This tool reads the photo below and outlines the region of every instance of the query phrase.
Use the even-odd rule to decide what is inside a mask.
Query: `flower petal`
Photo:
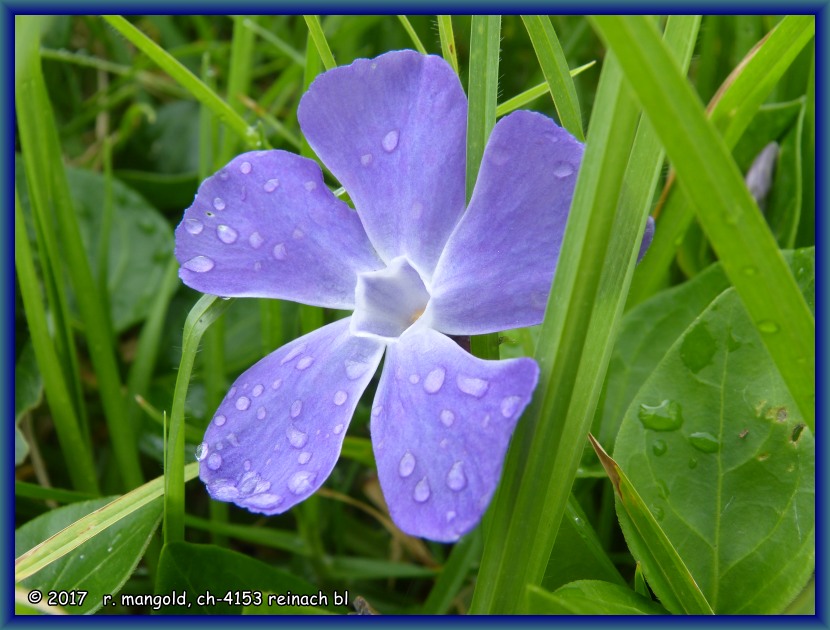
[[[282,151],[262,151],[243,154],[235,158],[224,168],[203,182],[194,201],[176,231],[176,256],[181,265],[180,276],[188,286],[206,293],[230,297],[273,297],[333,308],[353,308],[357,273],[382,267],[355,213],[325,186],[319,166],[311,160]]]
[[[298,119],[309,144],[349,193],[375,247],[386,263],[398,256],[407,256],[422,275],[429,277],[448,237],[465,207],[465,146],[467,101],[458,77],[441,57],[421,55],[413,51],[395,51],[371,60],[359,59],[350,65],[336,68],[321,75],[312,83],[299,106]]]
[[[254,512],[269,514],[281,513],[308,497],[326,480],[339,456],[344,436],[360,397],[381,359],[384,345],[373,340],[354,337],[349,332],[349,317],[306,335],[282,347],[256,364],[237,379],[211,421],[199,450],[200,475],[213,499],[233,502]]]
[[[485,361],[468,354],[447,337],[429,328],[405,332],[398,342],[390,345],[372,412],[371,431],[380,482],[393,520],[404,532],[439,541],[453,541],[474,527],[484,512],[497,486],[509,440],[519,416],[529,401],[538,378],[538,367],[532,359],[524,358],[501,361]]]
[[[565,228],[583,148],[577,140],[547,117],[531,112],[519,111],[502,118],[494,128],[486,148],[470,206],[449,240],[433,276],[431,309],[435,328],[448,334],[459,335],[479,334],[538,324],[542,320]]]

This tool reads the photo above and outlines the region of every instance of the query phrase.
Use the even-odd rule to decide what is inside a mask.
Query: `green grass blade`
[[[637,552],[646,555],[650,566],[656,570],[650,576],[650,580],[659,579],[663,586],[660,590],[664,598],[661,602],[670,612],[701,615],[714,615],[713,610],[698,586],[682,559],[633,485],[616,463],[593,437],[589,435],[589,440],[613,484],[621,505],[632,526],[630,530],[636,537]],[[668,593],[674,597],[667,598]]]
[[[256,129],[248,125],[246,121],[212,90],[176,59],[121,16],[107,15],[102,18],[145,54],[172,78],[176,81],[196,99],[211,109],[220,121],[240,137],[250,149],[259,146],[259,138]]]
[[[481,557],[482,543],[482,533],[480,529],[467,534],[462,540],[455,544],[449,556],[433,586],[427,599],[420,610],[420,614],[432,615],[445,614],[449,612],[452,604],[474,564]]]
[[[81,430],[70,393],[49,335],[46,313],[43,305],[20,202],[15,189],[15,262],[24,309],[37,362],[43,379],[46,396],[49,403],[62,451],[67,459],[71,458],[67,466],[75,489],[93,494],[98,494],[98,485],[91,452]]]
[[[164,477],[159,477],[133,490],[67,527],[45,541],[23,554],[15,560],[14,580],[18,582],[35,573],[121,520],[159,497],[163,495]],[[185,480],[194,479],[198,473],[198,463],[194,462],[188,465],[183,472]]]
[[[426,55],[427,52],[423,44],[408,19],[405,15],[397,15],[400,21],[413,43],[416,49],[422,54]]]
[[[172,405],[165,457],[164,495],[164,535],[165,543],[184,540],[184,487],[186,472],[184,446],[185,442],[184,419],[185,401],[195,358],[202,335],[224,312],[232,301],[218,298],[214,296],[204,295],[194,306],[189,313],[184,326],[182,344],[182,356],[177,376]]]
[[[136,487],[144,481],[139,463],[138,450],[131,426],[126,421],[126,413],[119,370],[105,301],[100,298],[98,284],[92,273],[83,244],[62,161],[59,138],[41,67],[38,42],[34,40],[25,47],[24,62],[18,70],[19,85],[15,95],[20,105],[17,109],[18,123],[24,152],[35,151],[39,156],[38,168],[49,174],[48,189],[55,202],[55,221],[63,252],[62,262],[69,274],[88,345],[89,352],[98,382],[102,402],[119,472],[125,487]],[[18,20],[26,21],[27,17],[18,16]]]
[[[46,487],[33,483],[15,480],[15,497],[49,501],[54,501],[60,503],[66,504],[94,499],[97,495],[89,493],[63,489]]]
[[[721,87],[709,105],[710,120],[721,131],[727,147],[733,149],[760,106],[813,35],[815,26],[812,16],[787,16],[742,60]],[[661,214],[652,244],[635,277],[629,298],[629,307],[636,305],[657,291],[667,276],[677,249],[694,218],[694,209],[686,196],[673,190]]]
[[[653,24],[641,17],[595,16],[592,20],[599,33],[618,54],[625,72],[657,132],[676,171],[679,184],[695,208],[698,217],[730,280],[735,287],[810,428],[815,428],[815,326],[814,319],[764,219],[750,195],[724,141],[706,117],[701,104],[660,41]]]
[[[211,521],[186,514],[185,521],[187,527],[200,530],[254,544],[290,552],[297,555],[304,556],[310,555],[310,551],[303,538],[293,531],[280,530],[269,527],[243,525]]]
[[[550,83],[544,82],[526,90],[502,103],[497,106],[496,116],[501,117],[529,103],[539,97],[550,92]],[[596,64],[596,61],[592,61],[569,71],[571,78],[575,77]]]
[[[451,15],[438,15],[437,18],[442,54],[444,58],[451,66],[457,75],[459,70],[456,52]]]
[[[244,26],[252,31],[265,41],[271,44],[279,50],[288,58],[293,62],[302,67],[306,63],[303,55],[271,31],[262,27],[250,18],[244,18],[242,22]]]
[[[576,92],[564,53],[549,17],[541,15],[522,16],[523,22],[530,38],[538,60],[547,81],[561,125],[579,140],[584,141],[581,112]]]
[[[330,70],[336,67],[336,63],[332,53],[327,42],[320,23],[319,16],[313,15],[303,15],[304,19],[308,27],[310,35],[314,43],[321,60],[326,70]]]

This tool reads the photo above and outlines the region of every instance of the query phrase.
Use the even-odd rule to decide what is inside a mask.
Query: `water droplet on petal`
[[[500,407],[502,415],[506,418],[512,417],[516,412],[521,401],[520,397],[516,396],[510,396],[502,400]]]
[[[247,410],[250,406],[251,402],[249,398],[245,396],[240,396],[242,397],[238,398],[235,405],[238,410],[243,411]]]
[[[192,258],[183,264],[184,268],[197,273],[203,273],[209,271],[214,268],[214,261],[208,257],[200,255]]]
[[[401,459],[399,463],[399,467],[398,471],[401,477],[405,478],[410,476],[414,470],[416,464],[416,460],[414,456],[408,451],[407,451]]]
[[[225,209],[226,205],[224,201],[224,200],[219,197],[216,197],[213,202],[213,206],[216,210],[220,211]]]
[[[316,182],[312,181],[306,181],[304,184],[304,188],[308,191],[310,192],[316,189],[317,185]]]
[[[420,376],[417,374],[411,374],[408,379],[411,384],[417,384],[420,380]]]
[[[312,456],[312,452],[302,452],[298,457],[298,463],[302,465],[303,465],[307,464],[310,460]]]
[[[278,260],[285,260],[287,256],[287,252],[284,243],[279,243],[275,245],[272,251],[274,257]]]
[[[306,346],[305,344],[301,344],[292,348],[286,356],[281,359],[280,364],[284,365],[297,357],[305,351]]]
[[[455,415],[451,410],[445,409],[441,411],[440,416],[441,421],[446,427],[450,427],[454,423]]]
[[[241,163],[240,168],[240,172],[243,174],[248,174],[251,172],[252,168],[251,163],[246,161]]]
[[[211,488],[212,494],[217,500],[228,501],[238,498],[239,494],[239,490],[232,484],[226,480],[222,480],[222,483],[215,483]]]
[[[368,166],[372,161],[373,157],[371,153],[367,153],[367,154],[362,155],[360,159],[362,165],[364,166]]]
[[[245,471],[250,471],[251,467],[251,463],[250,460],[245,460],[243,464],[243,467]]]
[[[246,472],[241,479],[239,483],[239,489],[240,493],[244,495],[252,493],[256,486],[259,479],[258,473],[253,472]]]
[[[348,397],[347,391],[340,390],[335,393],[334,400],[335,405],[339,406],[343,405],[346,401]]]
[[[237,391],[237,387],[233,386],[229,391],[226,397],[228,399],[233,398],[235,394]]]
[[[431,491],[427,478],[423,477],[416,485],[414,489],[413,496],[414,500],[419,503],[423,503],[429,499]]]
[[[314,362],[314,358],[310,356],[306,356],[299,360],[296,366],[296,369],[301,371],[306,369]]]
[[[484,395],[487,390],[489,384],[486,380],[478,378],[459,375],[456,380],[458,388],[464,393],[475,397],[480,398]]]
[[[428,373],[423,382],[423,387],[426,392],[432,394],[437,393],[441,388],[443,384],[446,372],[444,368],[438,367]]]
[[[279,180],[275,178],[267,180],[263,186],[264,191],[269,193],[273,192],[279,185]]]
[[[257,249],[261,247],[264,242],[264,238],[257,232],[253,232],[249,237],[248,241],[252,248]]]
[[[374,417],[378,417],[382,413],[383,407],[382,405],[377,405],[372,408],[371,415]]]
[[[449,510],[446,514],[446,522],[448,523],[455,519],[457,515],[455,511]]]
[[[218,453],[215,452],[210,454],[207,461],[207,466],[212,470],[217,470],[221,467],[222,461],[222,456]]]
[[[574,168],[572,164],[568,162],[558,162],[558,163],[554,165],[552,171],[555,176],[559,178],[564,178],[569,176],[574,173]]]
[[[256,415],[257,419],[262,420],[266,417],[267,413],[267,411],[265,407],[261,406],[257,409]]]
[[[297,471],[288,479],[288,486],[291,492],[297,495],[305,493],[312,489],[312,485],[316,477],[316,473],[308,471]]]
[[[204,229],[204,225],[199,221],[195,219],[186,219],[185,222],[185,228],[187,232],[193,235],[197,235],[201,233]]]
[[[369,366],[362,362],[351,360],[345,360],[345,368],[347,377],[351,380],[356,380],[365,374],[369,368]]]
[[[447,475],[446,480],[447,486],[454,491],[459,491],[465,488],[467,484],[467,480],[463,470],[463,463],[459,461],[454,463]]]
[[[226,422],[226,417],[223,415],[217,415],[214,419],[214,423],[218,426],[223,426]]]
[[[271,509],[279,505],[284,500],[280,495],[268,493],[254,495],[245,500],[245,505],[256,508],[265,509]]]
[[[261,395],[264,389],[263,385],[259,384],[256,384],[252,390],[252,396],[257,397]]]
[[[303,231],[299,228],[297,228],[293,231],[292,235],[292,239],[298,240],[302,239],[305,235]]]
[[[295,448],[302,448],[307,443],[308,439],[308,435],[304,432],[300,431],[293,427],[289,427],[286,433],[288,439],[290,444]]]
[[[233,244],[238,238],[238,234],[236,230],[229,226],[225,225],[220,225],[216,228],[217,236],[222,242],[226,244]]]
[[[203,442],[196,448],[195,455],[197,461],[201,461],[207,456],[209,451],[209,447],[207,443]]]
[[[384,137],[382,141],[383,149],[387,152],[391,152],[395,150],[398,145],[399,138],[399,134],[397,130],[390,130]]]
[[[278,390],[282,383],[282,380],[278,378],[279,379],[275,379],[271,385],[272,390]]]
[[[302,410],[302,400],[295,400],[292,404],[290,410],[290,414],[293,419],[299,416]]]
[[[231,433],[226,436],[227,441],[231,444],[231,446],[237,447],[239,446],[239,442],[235,434]]]
[[[341,424],[337,424],[333,429],[333,433],[338,436],[343,430],[344,426],[341,422]]]

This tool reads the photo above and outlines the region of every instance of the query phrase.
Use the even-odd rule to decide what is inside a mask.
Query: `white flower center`
[[[431,295],[418,272],[411,266],[405,257],[399,257],[392,260],[386,269],[358,274],[355,294],[355,310],[351,320],[350,331],[356,336],[380,338],[387,340],[396,338],[417,321],[421,321]]]

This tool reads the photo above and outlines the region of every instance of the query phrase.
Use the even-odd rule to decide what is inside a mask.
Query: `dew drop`
[[[651,510],[655,518],[659,521],[663,519],[664,515],[664,510],[658,506],[652,506]]]
[[[696,468],[698,464],[698,460],[693,457],[689,459],[688,464],[689,469],[694,469]]]
[[[410,476],[414,470],[416,464],[416,460],[414,456],[408,450],[403,456],[400,461],[398,470],[399,474],[402,478],[406,478]]]
[[[256,473],[247,472],[242,478],[239,483],[239,490],[241,494],[248,494],[252,493],[256,486],[258,481],[258,476]]]
[[[671,431],[681,428],[683,421],[680,404],[673,401],[665,400],[656,406],[641,404],[638,413],[639,419],[645,428],[657,431]]]
[[[297,471],[288,479],[288,486],[291,492],[298,496],[312,489],[312,484],[316,477],[316,473],[308,471]]]
[[[269,193],[273,192],[279,185],[279,180],[275,178],[266,181],[263,187],[264,191]]]
[[[218,453],[215,452],[210,454],[207,461],[208,468],[212,470],[217,470],[221,467],[222,461],[222,456]]]
[[[308,191],[310,192],[316,189],[317,185],[316,182],[312,181],[306,181],[304,184],[304,188]]]
[[[195,219],[187,219],[185,222],[185,228],[187,232],[193,235],[197,235],[201,233],[204,229],[204,225],[199,221]]]
[[[251,172],[252,168],[251,163],[246,161],[241,163],[240,168],[240,172],[243,174],[248,174]]]
[[[216,484],[212,489],[213,496],[218,500],[227,501],[235,499],[240,495],[239,491],[235,486],[228,483],[224,483],[222,484]]]
[[[653,443],[652,447],[652,451],[656,456],[660,456],[666,453],[667,450],[667,446],[664,440],[658,439]]]
[[[249,398],[245,396],[240,396],[242,397],[238,398],[235,405],[238,410],[243,411],[247,410],[250,406],[251,402]]]
[[[334,403],[338,406],[342,406],[346,401],[348,397],[348,393],[342,390],[336,392],[334,399]]]
[[[214,261],[208,257],[200,255],[190,259],[183,264],[184,268],[197,273],[203,273],[209,271],[214,268]]]
[[[281,496],[269,493],[265,493],[252,496],[245,500],[245,505],[248,506],[261,509],[269,509],[277,506],[284,500]]]
[[[467,480],[463,470],[463,463],[459,461],[460,462],[455,462],[447,474],[446,479],[447,486],[452,490],[457,492],[465,488],[467,484]]]
[[[217,211],[221,211],[225,209],[226,205],[223,199],[219,197],[216,197],[213,201],[213,206]]]
[[[347,378],[354,381],[364,375],[369,368],[369,366],[362,362],[351,360],[345,360],[345,367]]]
[[[693,447],[702,452],[707,453],[714,453],[720,451],[720,444],[717,438],[708,432],[694,432],[689,437],[689,441]]]
[[[286,433],[288,439],[290,444],[295,448],[301,448],[305,446],[308,441],[308,436],[305,432],[300,431],[293,427],[289,427]]]
[[[459,375],[456,380],[459,390],[466,394],[479,398],[483,396],[487,390],[489,385],[488,381],[478,378]]]
[[[279,389],[282,384],[282,380],[278,378],[279,379],[275,379],[271,385],[271,389],[275,390]]]
[[[361,156],[360,161],[363,166],[368,166],[372,161],[373,157],[371,153],[368,153]]]
[[[314,358],[310,356],[306,356],[299,360],[296,366],[296,369],[301,371],[306,369],[314,362]]]
[[[432,394],[437,393],[443,385],[446,372],[443,367],[437,367],[428,373],[423,382],[423,387],[426,392]]]
[[[235,434],[231,433],[226,436],[227,441],[234,447],[238,447],[239,446],[239,442]]]
[[[221,241],[226,244],[231,244],[235,243],[238,238],[238,232],[233,228],[229,226],[225,225],[219,225],[216,229],[217,235],[220,240]]]
[[[770,320],[765,320],[758,323],[757,327],[760,332],[767,334],[773,334],[778,332],[779,328],[778,324]]]
[[[312,456],[311,452],[306,451],[301,453],[300,453],[297,460],[299,464],[303,465],[307,464],[310,460]]]
[[[419,503],[423,503],[429,499],[431,491],[427,478],[423,477],[416,485],[414,489],[413,497],[415,501]]]
[[[256,415],[257,419],[262,420],[266,417],[267,413],[267,411],[265,407],[261,406],[257,409]]]
[[[251,464],[250,460],[245,460],[243,464],[243,467],[245,471],[249,471],[251,468]]]
[[[253,232],[249,237],[248,241],[251,247],[255,249],[259,249],[264,242],[264,238],[257,232]]]
[[[450,510],[446,513],[445,518],[446,518],[446,522],[449,523],[456,518],[457,515],[455,511]]]
[[[333,429],[333,434],[338,435],[343,431],[344,427],[345,426],[341,423],[336,425]]]
[[[371,414],[373,417],[377,417],[381,414],[383,409],[382,405],[377,405],[372,408]]]
[[[214,418],[214,422],[216,426],[223,426],[226,422],[226,417],[223,415],[218,415]]]
[[[290,410],[290,414],[293,419],[299,416],[302,410],[302,400],[295,400],[292,404]]]
[[[516,412],[518,408],[521,401],[520,397],[516,396],[511,396],[503,399],[500,406],[501,412],[504,417],[509,418],[513,416]]]
[[[284,365],[294,359],[305,351],[306,346],[305,344],[301,344],[294,347],[286,356],[281,359],[280,364]]]
[[[408,379],[411,384],[417,384],[420,380],[420,376],[417,374],[411,374]]]
[[[252,390],[252,394],[255,398],[256,397],[260,396],[263,392],[264,388],[262,384],[256,384]]]
[[[235,394],[237,391],[237,387],[233,386],[229,391],[226,397],[228,399],[233,398]]]
[[[440,419],[444,426],[448,427],[452,426],[455,419],[455,414],[451,410],[445,409],[440,412]]]
[[[559,178],[564,178],[569,176],[574,173],[574,168],[572,164],[568,162],[562,161],[554,165],[552,171],[555,176]]]
[[[196,448],[195,455],[197,461],[201,461],[207,456],[209,451],[209,447],[207,443],[203,442]]]
[[[303,231],[301,229],[297,228],[292,232],[292,237],[294,240],[298,240],[302,239],[305,235]]]
[[[382,141],[383,149],[387,152],[391,152],[395,150],[398,145],[399,138],[399,134],[397,130],[392,130],[387,133],[384,137]]]
[[[286,259],[287,255],[286,247],[285,247],[284,243],[279,243],[275,245],[272,251],[274,258],[281,261]]]

